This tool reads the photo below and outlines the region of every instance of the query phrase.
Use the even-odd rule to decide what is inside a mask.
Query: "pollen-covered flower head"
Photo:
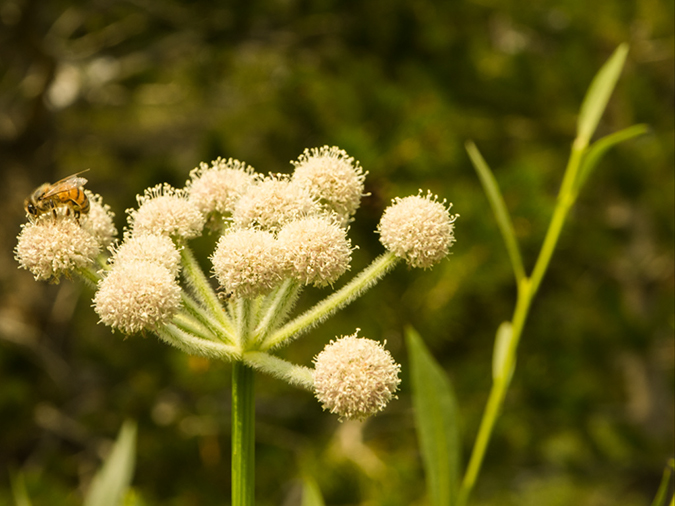
[[[140,207],[136,210],[127,210],[131,227],[134,234],[150,234],[165,235],[175,238],[189,239],[198,236],[202,230],[206,220],[195,204],[189,201],[187,191],[180,189],[176,189],[165,183],[145,190],[144,196],[136,196]]]
[[[324,409],[336,414],[342,419],[357,419],[362,420],[382,410],[394,396],[400,382],[398,375],[401,366],[396,363],[390,353],[377,341],[357,337],[358,329],[356,333],[330,342],[314,359],[314,385],[316,398],[321,402]]]
[[[152,261],[140,260],[117,263],[99,283],[94,299],[94,308],[102,323],[128,334],[138,332],[144,329],[152,330],[168,322],[179,309],[181,301],[181,289],[174,276],[167,268]]]
[[[304,216],[315,214],[319,213],[319,206],[308,190],[292,181],[284,175],[272,175],[265,178],[256,184],[249,186],[248,190],[236,203],[232,216],[235,224],[241,228],[257,226],[265,230],[276,230],[284,224]]]
[[[189,200],[196,205],[204,215],[216,212],[223,215],[232,212],[236,203],[256,179],[253,169],[242,162],[231,158],[227,159],[217,158],[210,166],[202,162],[199,167],[192,170],[190,174],[191,179],[186,186],[189,194]]]
[[[57,282],[60,275],[91,264],[100,251],[100,245],[96,238],[86,230],[72,217],[60,214],[56,219],[50,214],[40,217],[23,225],[15,249],[15,257],[21,267],[30,271],[34,276],[36,280],[45,280],[52,279]]]
[[[180,254],[173,242],[169,237],[162,235],[146,234],[134,235],[126,234],[123,242],[114,248],[110,248],[112,255],[109,261],[113,266],[134,261],[146,261],[153,262],[166,268],[175,276],[178,275],[180,267]]]
[[[220,237],[215,250],[211,258],[215,275],[221,286],[228,292],[232,292],[234,296],[248,298],[268,293],[280,283],[283,277],[285,267],[284,258],[277,241],[273,234],[269,232],[255,229],[231,229]]]
[[[330,211],[337,213],[346,224],[359,207],[364,188],[365,174],[359,163],[338,147],[324,146],[320,148],[307,149],[294,163],[295,167],[293,180],[310,191],[311,195],[317,199]]]
[[[319,215],[302,218],[288,223],[282,227],[278,234],[278,240],[286,256],[291,275],[303,284],[313,284],[317,286],[324,286],[337,280],[345,271],[349,269],[351,257],[351,243],[346,236],[346,230],[336,223],[335,219],[325,215]]]
[[[378,226],[378,230],[382,244],[390,251],[399,257],[405,259],[409,266],[427,268],[439,262],[448,254],[450,246],[455,242],[454,233],[454,222],[459,215],[450,215],[449,210],[452,204],[446,205],[446,201],[438,202],[437,197],[428,192],[426,196],[421,196],[421,190],[418,195],[394,199],[392,204],[385,211]]]
[[[117,234],[117,230],[113,222],[114,214],[111,210],[109,205],[103,203],[101,196],[85,189],[84,192],[89,201],[90,207],[89,211],[86,216],[82,217],[80,221],[83,228],[93,235],[104,248],[110,245],[113,239]]]

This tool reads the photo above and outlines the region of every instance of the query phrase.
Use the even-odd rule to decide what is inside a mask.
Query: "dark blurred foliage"
[[[238,158],[264,172],[290,172],[292,161],[307,147],[338,144],[369,170],[366,197],[351,230],[355,273],[382,251],[373,231],[388,200],[427,188],[452,202],[460,215],[452,258],[430,271],[412,271],[402,266],[350,307],[280,354],[304,365],[335,335],[354,333],[384,341],[403,366],[402,392],[384,413],[364,425],[340,424],[307,394],[264,376],[257,381],[257,504],[298,504],[300,477],[307,472],[316,477],[329,505],[422,505],[424,479],[414,433],[402,330],[406,324],[417,328],[454,383],[461,408],[464,454],[468,456],[490,385],[492,342],[497,325],[510,317],[516,295],[508,259],[486,199],[464,151],[464,141],[474,140],[496,173],[514,220],[527,264],[531,266],[543,238],[575,131],[576,113],[592,77],[619,43],[629,41],[632,52],[597,134],[607,134],[643,121],[653,132],[612,150],[590,179],[566,227],[525,330],[515,377],[475,492],[474,504],[563,505],[645,504],[654,497],[667,458],[673,454],[674,271],[673,178],[673,1],[523,2],[500,0],[437,2],[426,0],[306,1],[4,0],[0,6],[0,211],[0,504],[10,504],[9,471],[24,471],[35,504],[73,505],[126,417],[139,420],[139,439],[135,485],[147,505],[209,505],[229,502],[229,366],[183,355],[150,335],[125,338],[98,324],[90,303],[92,292],[76,283],[44,284],[17,268],[12,251],[23,215],[22,201],[35,186],[90,167],[88,186],[116,210],[119,229],[141,190],[163,181],[182,186],[191,168],[220,156]],[[305,308],[329,291],[308,289],[299,305]],[[205,259],[214,237],[197,240],[195,247]]]

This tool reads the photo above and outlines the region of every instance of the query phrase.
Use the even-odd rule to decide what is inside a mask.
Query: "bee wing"
[[[87,183],[87,179],[78,176],[90,169],[86,169],[86,170],[69,176],[60,180],[55,183],[51,185],[51,187],[45,194],[40,197],[44,199],[62,192],[67,191],[73,188],[77,188],[83,186]]]

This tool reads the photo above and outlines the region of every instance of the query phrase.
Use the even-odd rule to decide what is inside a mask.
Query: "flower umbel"
[[[51,214],[42,216],[36,220],[24,224],[18,238],[18,242],[15,248],[15,257],[19,263],[20,267],[27,269],[33,274],[36,280],[47,280],[58,281],[60,276],[76,269],[91,265],[100,251],[99,242],[95,236],[79,225],[75,219],[69,216],[61,215],[55,220]]]
[[[442,260],[448,253],[450,248],[455,241],[454,234],[454,222],[459,215],[450,215],[449,210],[452,204],[446,207],[446,201],[438,202],[437,197],[428,192],[426,196],[422,196],[420,191],[419,195],[393,199],[393,204],[386,209],[378,226],[378,230],[382,244],[395,255],[404,259],[412,267],[428,268]]]
[[[369,339],[357,337],[358,329],[356,333],[333,340],[315,358],[314,383],[316,396],[325,410],[338,414],[341,419],[357,419],[362,420],[384,409],[390,400],[394,397],[400,381],[398,374],[401,368],[381,343]]]

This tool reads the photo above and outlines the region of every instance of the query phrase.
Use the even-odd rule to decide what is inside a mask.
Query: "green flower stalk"
[[[449,205],[428,193],[394,200],[384,213],[377,230],[387,251],[352,279],[304,313],[293,316],[294,306],[304,286],[334,286],[349,269],[353,248],[347,230],[364,194],[365,172],[356,161],[341,149],[326,146],[305,151],[294,163],[294,174],[262,176],[241,161],[221,158],[192,170],[184,189],[159,184],[138,197],[138,209],[128,210],[128,226],[120,242],[111,246],[111,214],[100,198],[92,199],[92,210],[78,222],[63,212],[33,220],[23,227],[15,252],[19,264],[40,279],[56,280],[72,271],[97,287],[92,304],[102,323],[124,334],[152,331],[160,340],[190,354],[233,362],[232,505],[254,505],[254,375],[261,371],[315,394],[322,406],[342,420],[367,418],[383,410],[398,391],[400,367],[379,342],[354,335],[337,338],[315,357],[312,368],[291,363],[274,354],[351,302],[376,283],[402,259],[411,267],[429,268],[447,256],[453,243],[455,215],[449,214]],[[206,226],[219,234],[210,259],[213,271],[204,273],[187,242],[204,233]]]

